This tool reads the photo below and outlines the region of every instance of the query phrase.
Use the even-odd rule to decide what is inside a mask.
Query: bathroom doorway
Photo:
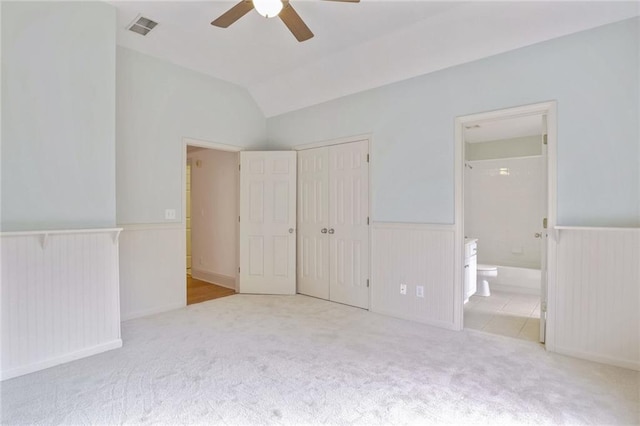
[[[186,217],[185,226],[186,254],[187,254],[186,297],[188,305],[231,295],[236,293],[238,254],[238,152],[221,149],[215,149],[217,145],[192,141],[185,145],[184,175],[185,179],[184,196]]]
[[[463,254],[461,277],[462,326],[466,328],[532,341],[545,342],[547,310],[548,233],[551,215],[549,200],[549,108],[531,108],[524,107],[479,115],[462,121],[459,132],[461,149],[460,213],[461,243]]]

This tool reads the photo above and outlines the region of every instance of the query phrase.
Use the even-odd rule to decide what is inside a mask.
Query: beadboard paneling
[[[549,302],[553,304],[555,351],[583,358],[640,370],[640,229],[566,228],[557,231],[557,273],[555,293]]]
[[[371,232],[371,311],[400,318],[412,320],[447,328],[454,329],[454,282],[455,228],[449,225],[437,225],[382,223],[372,223]],[[416,297],[416,289],[418,285],[424,286],[424,298]],[[407,284],[407,295],[400,295],[400,283]]]
[[[45,231],[17,233],[3,233],[1,239],[1,299],[2,312],[1,379],[7,379],[122,346],[120,335],[120,318],[118,274],[118,229],[74,231]]]
[[[185,231],[184,224],[150,224],[148,225],[123,225],[124,229],[120,238],[120,284],[122,321],[175,309],[186,306],[186,254]]]

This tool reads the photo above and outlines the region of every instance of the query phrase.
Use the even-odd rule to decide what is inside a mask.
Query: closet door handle
[[[327,232],[327,228],[322,228],[321,231],[321,233],[326,234]]]
[[[333,228],[332,228],[328,230],[329,235],[330,234],[334,234],[334,232],[335,232]]]

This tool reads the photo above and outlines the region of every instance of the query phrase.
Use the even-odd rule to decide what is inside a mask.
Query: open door
[[[542,149],[543,162],[542,169],[542,174],[545,178],[543,186],[542,195],[543,217],[541,221],[541,233],[540,249],[541,261],[540,265],[541,269],[540,302],[540,329],[539,342],[545,343],[546,333],[547,297],[548,265],[548,252],[547,248],[549,239],[547,226],[548,216],[548,195],[549,191],[548,187],[549,183],[548,174],[547,116],[543,114],[542,119],[542,128],[543,132]]]
[[[240,251],[239,292],[259,294],[296,294],[296,153],[292,151],[273,151],[269,152],[240,152]]]

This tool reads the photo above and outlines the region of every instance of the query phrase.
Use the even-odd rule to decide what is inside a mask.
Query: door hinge
[[[548,136],[549,135],[545,134],[543,136],[543,144],[546,145],[548,144]]]
[[[548,222],[546,217],[544,218],[543,219],[542,225],[544,229],[547,229],[547,224]]]
[[[369,288],[370,284],[369,283],[369,278],[368,280],[367,278],[366,283],[367,288]]]
[[[240,267],[238,267],[238,273],[240,273]]]
[[[370,156],[371,155],[367,154],[366,161],[368,164],[370,161]]]
[[[239,171],[241,171],[241,164],[238,165]]]
[[[370,223],[370,220],[368,216],[367,218],[367,225],[371,224]]]
[[[547,304],[546,302],[542,302],[540,306],[541,312],[547,312]]]
[[[240,215],[238,218],[238,222],[240,222]]]

